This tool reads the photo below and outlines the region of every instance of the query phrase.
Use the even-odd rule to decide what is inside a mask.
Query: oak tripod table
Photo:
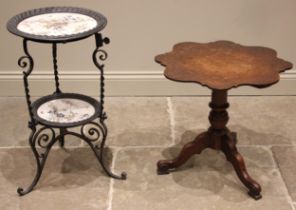
[[[248,85],[260,88],[267,87],[279,81],[279,73],[292,68],[292,63],[286,61],[277,57],[277,53],[272,48],[244,46],[228,41],[219,41],[208,43],[197,43],[187,42],[176,44],[171,52],[156,56],[155,61],[166,67],[164,74],[168,79],[181,82],[195,82],[208,87],[212,90],[211,101],[209,105],[211,109],[209,116],[210,126],[208,130],[200,134],[191,142],[185,145],[178,156],[172,160],[162,160],[158,161],[157,166],[158,174],[166,174],[184,164],[192,155],[201,153],[204,149],[209,148],[217,150],[222,150],[228,160],[233,166],[241,182],[248,188],[250,196],[257,200],[261,198],[261,187],[255,180],[251,178],[247,171],[243,158],[236,148],[237,138],[236,133],[229,130],[226,126],[229,119],[226,109],[230,106],[227,100],[227,92],[229,89],[243,85]]]
[[[123,172],[119,175],[114,174],[108,167],[104,157],[104,151],[108,129],[105,123],[107,116],[104,110],[104,94],[105,89],[104,74],[104,64],[101,63],[108,58],[107,52],[101,48],[110,42],[106,36],[104,39],[100,31],[107,25],[107,19],[100,13],[87,9],[72,7],[46,7],[27,11],[15,16],[8,21],[7,25],[7,29],[12,33],[23,38],[23,49],[25,55],[19,58],[18,65],[24,69],[23,76],[25,93],[30,119],[27,126],[32,130],[29,139],[29,143],[36,160],[37,170],[34,178],[31,184],[26,188],[17,188],[18,195],[25,195],[33,190],[41,176],[48,155],[53,145],[58,142],[64,148],[65,136],[74,136],[80,138],[89,145],[98,161],[108,176],[118,179],[126,179],[126,173]],[[94,37],[95,48],[92,54],[92,59],[99,72],[98,79],[100,98],[97,100],[88,96],[76,93],[66,93],[62,92],[60,85],[57,60],[57,49],[58,45],[80,40],[90,37]],[[46,44],[52,47],[52,52],[53,72],[55,85],[55,89],[52,94],[41,97],[33,102],[30,96],[29,79],[34,67],[34,63],[33,58],[29,52],[28,47],[28,42],[34,42]]]

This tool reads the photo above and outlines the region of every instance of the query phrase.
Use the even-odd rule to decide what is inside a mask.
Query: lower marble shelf
[[[32,109],[35,120],[39,123],[47,126],[60,128],[69,127],[73,127],[87,123],[93,120],[99,116],[101,107],[99,102],[93,98],[88,96],[74,93],[55,93],[55,94],[42,97],[36,100],[32,105]]]

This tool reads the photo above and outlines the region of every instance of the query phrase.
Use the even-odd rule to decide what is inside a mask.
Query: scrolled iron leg
[[[99,149],[98,147],[91,144],[90,145],[90,146],[94,153],[97,159],[101,165],[106,174],[111,177],[117,179],[122,180],[126,180],[127,176],[126,172],[123,172],[119,175],[114,174],[105,164],[106,164],[106,161],[104,161],[104,146],[101,146]]]
[[[262,198],[261,193],[261,187],[256,181],[251,178],[247,171],[244,161],[243,157],[241,155],[238,151],[236,147],[236,142],[232,135],[226,135],[222,137],[222,148],[221,148],[225,155],[227,159],[233,166],[238,176],[241,181],[249,190],[248,194],[253,198],[257,200]]]
[[[90,146],[94,153],[94,154],[101,165],[103,169],[106,173],[109,176],[116,179],[124,180],[128,177],[127,176],[125,172],[122,172],[121,175],[117,175],[111,172],[109,168],[105,165],[104,157],[105,143],[107,135],[107,128],[103,121],[98,122],[100,123],[93,122],[86,124],[85,125],[81,127],[81,135],[71,132],[70,134],[68,131],[68,134],[74,135],[81,138],[82,139]]]
[[[104,93],[105,87],[104,89],[105,84],[104,79],[105,81],[104,74],[104,64],[101,64],[100,61],[105,61],[108,57],[108,53],[104,50],[100,48],[104,46],[104,44],[109,44],[110,41],[108,37],[103,38],[101,34],[97,33],[95,35],[96,44],[96,48],[93,53],[92,58],[95,65],[99,70],[101,74],[100,77],[100,100],[101,108],[100,123],[102,127],[99,126],[103,133],[103,138],[100,147],[97,146],[88,141],[87,142],[95,153],[95,155],[102,166],[103,170],[111,177],[117,179],[125,180],[127,178],[127,174],[123,171],[120,176],[114,174],[105,166],[104,155],[105,142],[107,134],[107,128],[104,123],[104,121],[107,117],[106,118],[106,113],[104,113]],[[100,150],[100,152],[97,151]]]
[[[20,196],[26,195],[27,194],[32,191],[38,182],[42,174],[42,173],[47,157],[52,146],[55,142],[56,141],[55,136],[54,130],[50,128],[49,128],[52,132],[52,136],[51,140],[47,134],[41,134],[42,131],[48,128],[44,127],[37,131],[36,133],[35,127],[32,131],[29,138],[29,143],[35,158],[37,167],[35,176],[31,184],[25,189],[21,187],[18,187],[17,192]],[[43,152],[38,152],[37,148],[36,147],[36,141],[39,147],[46,150]]]
[[[103,121],[101,123],[104,129],[104,136],[101,143],[100,147],[99,151],[100,149],[99,157],[97,152],[98,148],[96,147],[92,147],[96,155],[96,156],[101,164],[103,169],[110,177],[121,180],[126,180],[127,178],[127,173],[125,172],[123,172],[119,175],[114,174],[105,164],[104,157],[105,143],[107,135],[107,128]]]
[[[41,170],[39,156],[37,151],[36,150],[35,146],[33,142],[33,138],[36,131],[37,130],[32,130],[30,135],[29,138],[29,142],[34,155],[36,160],[37,166],[37,171],[34,179],[30,186],[26,189],[21,188],[23,187],[18,187],[17,189],[17,193],[21,196],[22,196],[32,191],[34,187],[37,183],[39,179],[41,174]]]

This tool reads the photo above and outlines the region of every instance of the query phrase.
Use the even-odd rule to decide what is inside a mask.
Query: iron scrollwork
[[[108,57],[108,55],[106,51],[102,49],[99,49],[105,44],[109,44],[110,42],[109,38],[105,37],[104,39],[101,34],[97,33],[95,35],[96,44],[96,48],[94,51],[92,56],[95,66],[99,69],[100,73],[100,98],[101,108],[100,119],[102,123],[107,117],[105,112],[104,111],[104,99],[105,85],[104,68],[104,64],[100,64],[98,60],[98,59],[101,61],[105,61]]]
[[[125,172],[122,172],[121,175],[117,175],[111,172],[109,168],[107,167],[104,159],[104,155],[105,143],[107,135],[107,128],[105,124],[101,122],[100,123],[94,122],[90,122],[85,124],[80,127],[80,132],[76,132],[65,129],[57,135],[55,129],[50,127],[44,126],[40,128],[36,132],[36,129],[32,129],[32,132],[29,138],[30,145],[36,160],[37,166],[35,177],[30,185],[27,189],[19,188],[18,187],[17,191],[20,195],[24,195],[32,191],[38,182],[40,178],[47,158],[51,148],[57,141],[61,141],[66,135],[70,135],[75,136],[81,139],[89,145],[93,151],[97,159],[101,165],[104,171],[111,177],[118,179],[126,179],[127,176]]]
[[[81,127],[81,139],[82,139],[90,146],[101,165],[104,171],[111,177],[124,180],[126,179],[127,175],[125,172],[122,172],[121,175],[117,175],[111,172],[106,166],[105,160],[104,159],[104,155],[105,143],[107,135],[107,128],[103,121],[99,122],[101,123],[91,122],[87,124],[86,124]],[[87,126],[91,126],[89,127],[87,129]]]
[[[32,190],[38,182],[40,178],[47,158],[50,150],[51,148],[58,139],[56,137],[54,129],[49,127],[43,126],[36,133],[36,129],[32,129],[31,136],[30,134],[29,141],[30,145],[36,161],[37,165],[36,173],[32,183],[31,184],[27,189],[25,189],[18,187],[17,191],[19,195],[24,195],[32,191]]]
[[[37,114],[35,119],[31,101],[28,80],[29,75],[33,72],[34,62],[32,57],[29,53],[27,47],[27,40],[23,39],[23,47],[25,55],[19,58],[18,63],[20,67],[25,69],[23,72],[23,77],[27,103],[31,120],[29,124],[31,131],[29,138],[29,142],[37,164],[36,173],[32,183],[26,189],[22,188],[18,188],[17,191],[19,195],[24,195],[32,191],[40,178],[49,153],[53,145],[58,141],[63,148],[64,144],[64,139],[66,135],[71,135],[80,138],[90,146],[103,169],[109,176],[118,179],[126,179],[126,173],[122,172],[119,176],[111,172],[104,159],[104,152],[106,139],[108,131],[104,121],[107,117],[104,111],[104,88],[105,84],[104,71],[104,64],[100,64],[100,61],[104,61],[109,57],[105,50],[100,49],[104,44],[108,44],[110,42],[108,38],[102,38],[101,34],[97,33],[95,34],[96,42],[96,48],[93,53],[92,57],[95,65],[100,71],[100,107],[99,114],[96,119],[99,122],[95,122],[93,118],[88,122],[74,126],[80,126],[80,132],[75,132],[67,129],[69,127],[61,126],[51,126],[38,120]],[[61,93],[59,86],[57,59],[57,48],[56,43],[53,43],[52,49],[53,63],[56,86],[56,93]]]
[[[43,127],[39,129],[35,136],[33,140],[35,146],[37,141],[37,146],[42,149],[46,149],[45,150],[52,146],[55,142],[56,138],[56,135],[54,129],[50,127],[44,126]],[[44,153],[40,153],[40,157],[44,156]],[[50,131],[50,133],[46,132],[44,131]]]
[[[80,130],[81,136],[81,137],[87,141],[91,142],[93,144],[98,148],[98,146],[106,136],[106,133],[103,127],[99,124],[95,122],[92,122],[82,125]]]
[[[74,132],[68,131],[66,134],[75,136],[80,138],[83,140],[90,146],[94,153],[97,159],[100,163],[103,169],[109,176],[113,178],[125,180],[127,176],[125,172],[122,172],[121,175],[117,175],[111,172],[106,165],[106,163],[104,159],[104,153],[105,145],[107,134],[107,128],[103,121],[102,123],[100,120],[100,123],[92,122],[86,124],[82,126],[81,125],[80,134]]]
[[[33,116],[32,107],[32,103],[30,97],[30,93],[28,79],[29,76],[32,72],[34,67],[34,63],[33,59],[28,50],[27,45],[28,40],[24,38],[23,43],[23,50],[25,54],[25,55],[19,58],[18,63],[19,66],[24,69],[23,74],[23,78],[25,93],[28,109],[31,121],[29,123],[29,127],[31,128],[35,126],[35,121]]]

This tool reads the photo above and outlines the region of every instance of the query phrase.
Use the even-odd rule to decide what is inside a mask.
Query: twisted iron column
[[[57,43],[52,43],[52,51],[53,65],[54,73],[55,85],[56,89],[55,94],[57,94],[61,93],[59,79],[58,71],[57,58]],[[64,141],[64,135],[61,135],[64,133],[64,129],[60,129],[61,139],[60,137],[59,144],[61,148],[63,148],[65,143],[64,144],[65,139]]]
[[[105,44],[109,44],[110,42],[109,38],[105,37],[104,39],[101,34],[97,33],[95,35],[96,47],[96,49],[94,50],[92,58],[95,65],[99,70],[100,72],[100,102],[101,106],[100,121],[104,121],[107,117],[105,112],[104,111],[104,100],[105,84],[104,79],[105,81],[104,74],[104,64],[100,64],[97,59],[97,57],[98,57],[100,61],[105,61],[108,57],[108,55],[106,51],[102,49],[99,49]]]
[[[61,91],[59,87],[60,84],[59,83],[58,71],[57,58],[57,43],[53,43],[52,46],[52,52],[53,62],[54,74],[55,78],[56,92],[54,93],[61,93]]]

